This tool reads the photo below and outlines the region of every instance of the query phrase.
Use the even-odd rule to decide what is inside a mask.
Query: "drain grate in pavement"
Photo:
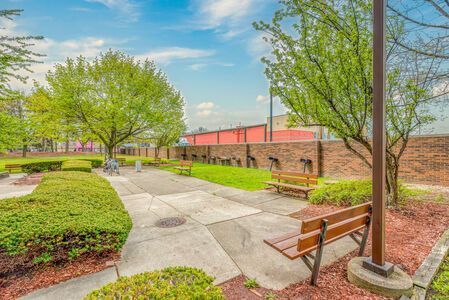
[[[163,228],[167,228],[176,227],[181,225],[185,223],[187,221],[182,217],[172,217],[168,218],[164,218],[157,221],[155,225],[158,227]]]

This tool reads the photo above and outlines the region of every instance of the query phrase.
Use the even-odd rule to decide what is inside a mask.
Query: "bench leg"
[[[372,206],[370,206],[369,211],[369,216],[367,217],[367,221],[362,238],[359,251],[358,256],[363,256],[368,238],[370,229],[371,219],[372,210]]]
[[[328,221],[324,219],[321,224],[321,234],[319,235],[318,244],[315,256],[313,270],[312,268],[311,285],[315,286],[318,278],[319,270],[322,256],[325,238],[327,230],[328,222]]]
[[[276,185],[277,193],[280,193],[280,189],[278,185],[277,187]]]

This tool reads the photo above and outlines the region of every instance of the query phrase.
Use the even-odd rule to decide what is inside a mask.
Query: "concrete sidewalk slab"
[[[158,199],[174,207],[179,211],[204,225],[215,223],[261,212],[261,210],[216,196],[207,193],[203,191],[194,192],[179,194],[159,196]]]
[[[186,185],[165,179],[156,177],[158,178],[153,178],[145,180],[144,178],[140,178],[133,181],[135,185],[136,185],[145,191],[153,195],[165,195],[184,192],[195,191],[195,189],[191,187],[186,186]]]
[[[216,277],[215,284],[219,284],[235,277],[241,274],[239,269],[204,226],[197,226],[194,230],[182,231],[177,233],[138,243],[134,243],[124,248],[122,254],[122,261],[117,264],[120,276],[126,275],[127,276],[146,271],[150,271],[172,266],[188,266],[201,268],[208,274]]]
[[[207,226],[210,231],[219,242],[225,250],[233,259],[245,275],[249,278],[257,278],[257,282],[264,287],[277,290],[282,289],[291,284],[300,281],[309,277],[311,273],[300,259],[294,260],[290,260],[263,242],[264,239],[294,230],[300,227],[300,221],[289,217],[268,213],[263,213]],[[356,248],[358,246],[349,238],[345,238],[324,247],[322,266],[328,264],[345,255]]]
[[[115,268],[113,267],[96,273],[90,274],[69,280],[50,287],[41,289],[31,293],[19,299],[26,300],[77,300],[82,299],[92,290],[100,288],[106,284],[117,280],[117,274]]]
[[[308,206],[308,202],[306,201],[300,200],[296,198],[288,197],[282,197],[272,200],[271,200],[255,206],[256,207],[264,211],[284,215],[288,215],[298,211]]]
[[[279,198],[284,197],[283,195],[276,193],[268,191],[256,191],[252,192],[248,191],[243,191],[242,189],[241,193],[234,195],[229,196],[228,199],[247,205],[254,206],[256,206],[265,202],[273,200]]]

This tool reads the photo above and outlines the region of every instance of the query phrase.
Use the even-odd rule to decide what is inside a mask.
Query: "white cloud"
[[[203,63],[197,63],[199,64],[194,64],[189,66],[189,69],[196,71],[197,71],[205,67],[207,65]]]
[[[117,40],[105,38],[93,37],[81,37],[81,38],[58,41],[53,39],[47,38],[31,42],[35,44],[29,48],[38,53],[46,55],[45,57],[40,57],[36,58],[43,63],[34,64],[29,67],[34,73],[30,73],[25,70],[18,71],[18,74],[30,77],[26,84],[12,78],[10,83],[12,88],[23,90],[29,90],[32,85],[32,80],[36,80],[41,84],[45,84],[45,74],[52,69],[55,63],[63,63],[67,57],[73,58],[82,55],[88,59],[91,59],[110,48],[119,46],[127,42],[127,40]],[[28,32],[21,31],[17,29],[17,23],[4,18],[0,20],[0,35],[9,36],[29,36]]]
[[[84,0],[87,2],[93,3],[95,2],[100,3],[112,10],[114,11],[118,11],[120,15],[130,22],[134,22],[138,20],[140,14],[138,10],[139,6],[136,2],[129,0]]]
[[[258,62],[261,57],[270,55],[270,54],[272,50],[271,46],[264,40],[264,37],[267,37],[267,35],[262,33],[257,35],[250,39],[247,46],[247,50],[250,55]]]
[[[259,95],[256,97],[256,101],[259,102],[263,103],[264,104],[270,103],[270,97],[268,96]]]
[[[195,23],[197,28],[203,30],[215,29],[218,34],[225,39],[229,39],[239,35],[251,28],[250,24],[256,17],[259,11],[268,3],[274,1],[270,0],[193,0],[192,9],[196,12],[195,17]]]
[[[220,107],[218,106],[212,102],[202,102],[204,103],[200,103],[200,104],[195,106],[195,108],[200,109],[209,109],[216,108]]]
[[[205,117],[209,116],[213,113],[212,110],[203,110],[198,112],[194,115],[196,116],[199,117]]]
[[[142,55],[138,55],[138,59],[145,59],[147,58],[161,64],[169,64],[175,60],[206,57],[211,56],[216,52],[214,50],[194,49],[190,48],[174,47],[169,47],[167,48],[163,48],[148,52]]]

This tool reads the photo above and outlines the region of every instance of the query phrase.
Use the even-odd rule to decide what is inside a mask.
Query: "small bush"
[[[97,168],[103,166],[103,160],[101,159],[87,159],[81,158],[83,159],[77,159],[79,160],[92,162],[91,163],[92,168]]]
[[[108,284],[97,290],[92,291],[84,298],[85,300],[102,299],[226,299],[221,293],[221,288],[213,285],[214,278],[208,275],[200,269],[187,267],[170,267],[162,270],[137,274],[130,277],[119,277],[117,281]]]
[[[325,185],[316,189],[310,194],[309,199],[310,202],[316,204],[329,204],[341,206],[352,206],[371,201],[372,197],[372,180],[354,180],[352,181],[342,181],[335,184]],[[427,192],[423,191],[412,189],[399,182],[399,203],[402,205],[407,203],[409,197],[413,197]]]
[[[82,160],[69,160],[63,162],[61,168],[62,171],[78,171],[91,173],[92,166],[90,161]]]
[[[62,161],[42,161],[40,162],[30,163],[22,165],[22,169],[25,173],[29,174],[42,172],[49,171],[54,171],[59,170],[61,169]]]
[[[31,194],[21,197],[2,199],[0,203],[0,277],[20,271],[26,271],[38,264],[52,263],[70,260],[85,253],[104,254],[119,250],[125,242],[132,225],[129,215],[115,191],[107,180],[97,175],[81,172],[58,172],[45,175],[40,183]]]
[[[310,202],[316,204],[331,204],[341,206],[352,206],[360,204],[366,202],[371,201],[372,195],[372,180],[363,180],[361,181],[355,180],[353,181],[344,181],[334,184],[326,185],[316,189],[310,194],[309,199]]]

